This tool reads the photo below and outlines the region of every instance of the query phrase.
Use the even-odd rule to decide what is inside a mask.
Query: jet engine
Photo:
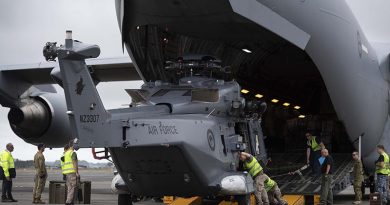
[[[8,114],[10,125],[15,134],[17,135],[25,141],[32,144],[36,144],[44,142],[48,147],[62,147],[71,139],[70,128],[68,117],[66,114],[66,105],[64,96],[60,93],[43,93],[22,100],[19,107],[15,107],[11,108]]]

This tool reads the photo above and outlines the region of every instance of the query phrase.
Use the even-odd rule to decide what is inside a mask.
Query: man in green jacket
[[[267,193],[264,187],[264,182],[266,178],[263,172],[263,169],[255,157],[254,157],[250,154],[245,152],[241,152],[240,155],[240,159],[243,163],[243,167],[252,177],[254,181],[255,194],[256,202],[257,205],[269,205],[269,202]]]
[[[76,152],[74,152],[78,150],[78,144],[77,144],[72,141],[69,144],[69,149],[65,152],[64,157],[63,174],[67,175],[66,176],[67,194],[66,205],[73,205],[74,203],[74,196],[76,189],[77,183],[77,179],[81,178],[80,177],[78,170],[78,161]]]
[[[388,183],[389,167],[390,160],[388,155],[385,150],[385,147],[382,145],[377,145],[377,151],[379,155],[379,159],[375,162],[376,168],[375,172],[377,176],[376,185],[376,191],[381,195],[382,203],[385,204],[387,203],[387,195]]]
[[[5,150],[0,154],[0,166],[1,166],[3,170],[4,176],[2,187],[2,202],[16,202],[18,201],[13,198],[11,191],[12,193],[12,178],[15,178],[16,176],[14,160],[11,153],[12,152],[14,151],[14,146],[10,143],[8,143]]]
[[[266,175],[266,179],[264,182],[265,189],[268,195],[269,202],[272,204],[283,205],[288,205],[287,201],[286,201],[282,198],[282,194],[278,185],[276,182]]]
[[[319,174],[320,172],[320,168],[321,166],[318,160],[321,156],[321,150],[324,149],[325,149],[325,147],[320,137],[318,136],[314,136],[310,133],[312,132],[307,132],[305,135],[307,142],[306,141],[307,147],[306,152],[307,164],[309,164],[312,170],[312,175],[315,176]]]
[[[352,155],[352,157],[354,161],[354,166],[353,171],[354,181],[353,185],[355,194],[355,202],[354,200],[353,204],[361,204],[362,196],[362,185],[364,177],[363,176],[363,167],[362,162],[359,157],[359,153],[357,152],[353,152]]]

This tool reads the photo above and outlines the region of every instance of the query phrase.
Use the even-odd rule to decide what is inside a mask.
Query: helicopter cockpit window
[[[210,102],[208,103],[218,102],[219,100],[219,93],[218,89],[193,89],[191,95],[191,101],[194,102]]]

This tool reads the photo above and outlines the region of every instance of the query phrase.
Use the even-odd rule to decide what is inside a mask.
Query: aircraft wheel
[[[132,205],[132,198],[130,194],[119,194],[118,197],[118,205]]]
[[[250,194],[246,195],[238,195],[235,197],[237,201],[238,205],[250,205]]]

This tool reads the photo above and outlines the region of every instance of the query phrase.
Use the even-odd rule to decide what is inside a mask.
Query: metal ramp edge
[[[288,195],[314,195],[320,193],[321,183],[321,175],[313,175],[310,168],[302,172],[302,176],[298,175],[289,175],[286,173],[294,171],[299,167],[305,165],[301,162],[305,160],[305,154],[287,153],[281,153],[279,154],[272,154],[274,161],[284,161],[282,162],[288,166],[281,166],[277,164],[271,166],[266,169],[266,173],[277,182],[283,194]],[[353,161],[350,153],[333,153],[332,156],[334,160],[333,181],[332,186],[334,194],[336,194],[342,191],[351,185],[351,178],[350,173],[353,166]]]

